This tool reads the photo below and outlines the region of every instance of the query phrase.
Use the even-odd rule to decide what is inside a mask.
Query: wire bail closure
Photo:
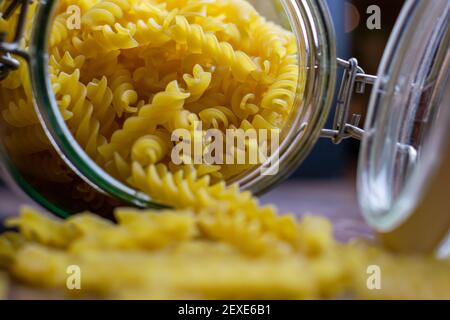
[[[334,144],[340,144],[343,140],[351,138],[361,140],[364,134],[364,130],[360,128],[361,116],[360,114],[352,114],[350,118],[351,104],[354,92],[360,94],[364,93],[368,84],[373,85],[378,77],[366,74],[363,69],[359,66],[356,58],[351,58],[349,61],[338,58],[337,60],[338,66],[343,67],[344,71],[338,96],[335,114],[332,129],[323,129],[321,135],[322,138],[330,138]]]
[[[9,19],[16,10],[20,8],[19,16],[13,40],[11,43],[6,40],[6,33],[0,33],[0,80],[6,79],[10,72],[18,69],[20,65],[20,61],[14,57],[14,55],[18,56],[28,61],[29,57],[28,53],[20,47],[20,42],[23,37],[25,28],[26,18],[29,6],[32,2],[32,0],[12,0],[10,4],[6,8],[4,12],[0,13],[2,18]]]

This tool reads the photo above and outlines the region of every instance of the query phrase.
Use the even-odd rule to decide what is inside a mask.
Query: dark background
[[[355,0],[351,1],[341,0],[328,0],[330,11],[334,21],[337,41],[338,57],[345,59],[356,57],[366,73],[376,75],[385,47],[393,27],[403,4],[405,0]],[[297,179],[341,179],[355,176],[359,145],[358,141],[346,141],[337,146],[326,140],[321,139],[310,156],[292,178]],[[369,30],[365,24],[369,16],[366,12],[370,5],[378,5],[381,10],[381,30]],[[365,115],[370,95],[370,85],[365,95],[354,95],[352,108],[355,113]],[[350,33],[348,29],[355,24],[355,9],[359,14],[360,18],[359,23]],[[327,127],[331,127],[332,120],[333,112]]]

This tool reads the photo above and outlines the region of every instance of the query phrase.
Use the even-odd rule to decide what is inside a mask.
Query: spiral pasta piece
[[[250,116],[257,114],[259,110],[259,105],[255,104],[256,100],[256,95],[253,90],[251,90],[245,85],[239,85],[234,91],[231,98],[231,103],[232,109],[234,113],[238,118],[242,120],[246,119]]]
[[[95,158],[97,153],[97,148],[106,143],[105,137],[100,134],[100,124],[94,115],[94,108],[91,102],[87,98],[87,88],[83,84],[79,82],[80,72],[78,69],[72,74],[61,73],[58,78],[61,85],[61,94],[70,97],[70,108],[73,113],[73,117],[68,122],[69,127],[71,127],[74,132],[75,137],[82,147],[84,147],[87,153],[91,156]]]
[[[170,30],[176,42],[186,45],[191,53],[202,53],[214,59],[219,65],[230,67],[235,77],[244,82],[252,73],[258,73],[258,67],[247,54],[241,51],[235,51],[229,43],[225,42],[219,42],[215,35],[205,33],[201,26],[197,25],[190,25],[185,17],[177,16],[175,19],[175,23]]]
[[[108,25],[112,26],[118,19],[121,19],[130,8],[130,3],[126,0],[102,0],[84,13],[81,20],[84,26],[94,27],[97,26]]]
[[[138,43],[133,37],[136,30],[133,24],[131,24],[126,28],[117,23],[113,27],[108,25],[100,26],[95,29],[91,34],[89,39],[93,41],[98,43],[106,52],[122,49],[129,49],[138,47]]]
[[[285,59],[280,67],[279,75],[264,95],[261,104],[261,108],[273,110],[286,114],[290,112],[292,108],[296,95],[299,82],[299,69],[296,55],[290,55]]]
[[[167,86],[166,90],[155,95],[151,104],[141,107],[137,116],[132,116],[125,121],[122,129],[116,131],[113,135],[109,144],[102,147],[99,150],[103,157],[107,159],[111,157],[115,152],[119,152],[132,144],[139,137],[152,132],[156,129],[157,125],[166,123],[176,111],[182,109],[186,99],[189,97],[189,93],[184,93],[175,80]]]
[[[216,129],[220,129],[224,130],[228,128],[230,124],[229,117],[228,119],[227,112],[230,109],[217,107],[215,108],[209,108],[202,110],[199,114],[199,116],[205,126],[205,129],[213,128]],[[231,112],[231,116],[235,116],[232,114]]]
[[[184,75],[183,78],[186,83],[190,96],[186,101],[187,103],[194,102],[200,99],[205,92],[209,87],[211,82],[212,76],[210,72],[205,72],[203,68],[199,65],[195,65],[193,71],[193,75],[187,74]]]
[[[290,252],[291,248],[283,242],[278,240],[269,232],[265,231],[261,223],[257,220],[249,219],[245,213],[237,212],[230,216],[226,211],[222,212],[220,211],[213,214],[206,212],[199,213],[199,225],[202,230],[209,237],[218,241],[229,243],[237,247],[244,253],[252,255],[260,255],[269,252],[273,254]]]
[[[113,92],[108,86],[108,82],[106,77],[102,77],[102,79],[100,80],[95,79],[87,85],[87,91],[86,95],[87,97],[93,105],[95,118],[99,121],[101,133],[107,137],[111,136],[115,128],[116,123],[115,122],[116,117],[114,112],[112,112]]]
[[[262,59],[266,59],[272,63],[272,65],[277,65],[288,55],[296,54],[297,52],[295,37],[292,33],[281,28],[277,25],[271,22],[267,22],[265,18],[255,19],[250,28],[255,45],[255,47],[251,50],[258,50]]]
[[[157,163],[164,159],[169,153],[172,148],[172,144],[169,133],[159,130],[158,130],[153,134],[144,136],[138,139],[134,144],[132,148],[132,161],[136,161],[143,165],[148,165]]]
[[[86,59],[83,55],[79,55],[74,57],[67,51],[61,56],[60,50],[55,50],[54,53],[50,56],[49,63],[49,68],[56,73],[64,72],[67,73],[71,73],[78,69],[82,68]]]
[[[117,152],[115,152],[112,158],[113,159],[108,160],[104,165],[105,170],[113,177],[125,181],[128,179],[131,173],[131,166],[127,160],[121,155]]]
[[[139,19],[135,26],[135,32],[134,37],[140,45],[148,45],[152,47],[158,47],[162,46],[166,44],[171,40],[170,36],[164,33],[163,26],[157,23],[157,22],[154,18],[150,18],[146,20]]]
[[[175,110],[168,121],[163,125],[169,132],[173,132],[178,129],[185,129],[189,131],[194,131],[196,122],[198,122],[199,118],[196,114],[191,112],[187,110],[183,110]]]
[[[58,45],[64,41],[69,37],[70,31],[67,27],[67,21],[68,15],[64,14],[63,15],[59,15],[54,19],[52,32],[50,38],[50,46],[53,47]]]
[[[2,115],[5,121],[12,126],[17,127],[25,127],[36,124],[38,123],[38,119],[35,112],[34,113],[33,107],[28,100],[21,98],[18,102],[12,101],[10,102],[8,108],[2,111]]]
[[[132,78],[130,72],[125,68],[119,65],[114,73],[111,77],[111,88],[114,94],[113,101],[113,105],[116,110],[117,115],[120,117],[124,113],[133,113],[137,111],[136,107],[134,106],[138,100],[138,95],[134,87],[132,82]]]

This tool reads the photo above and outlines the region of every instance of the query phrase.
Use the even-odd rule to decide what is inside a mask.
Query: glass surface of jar
[[[244,189],[259,194],[273,188],[291,174],[307,156],[319,138],[328,138],[337,144],[348,138],[363,139],[358,170],[358,195],[363,213],[370,225],[376,229],[388,245],[396,249],[429,251],[441,246],[450,227],[450,213],[447,208],[450,204],[444,191],[450,186],[450,134],[449,130],[450,118],[449,56],[450,4],[446,1],[430,1],[410,0],[406,2],[390,40],[377,76],[366,75],[355,59],[345,60],[336,58],[336,41],[329,11],[324,0],[281,0],[272,2],[257,1],[253,3],[262,14],[292,30],[296,36],[298,48],[304,49],[305,55],[299,54],[298,58],[306,79],[305,89],[299,89],[297,101],[282,134],[282,140],[275,160],[281,172],[275,175],[262,175],[259,167],[252,168],[232,179],[229,183],[237,182]],[[4,42],[1,48],[5,58],[11,54],[23,57],[28,63],[32,88],[40,122],[59,157],[77,175],[77,180],[87,182],[95,195],[105,195],[106,209],[125,204],[141,207],[161,207],[165,204],[155,203],[146,195],[111,177],[91,159],[75,140],[61,114],[54,96],[48,70],[48,43],[53,24],[52,19],[59,1],[40,1],[35,17],[28,52],[21,49],[18,41],[24,30],[18,27],[16,40],[11,43]],[[32,181],[2,149],[4,173],[32,198],[51,211],[64,217],[84,209],[91,209],[86,200],[72,201],[73,194],[55,184]],[[359,126],[361,116],[351,114],[351,99],[354,92],[363,92],[368,85],[374,85],[372,96],[364,129]],[[332,129],[324,129],[325,124],[333,109],[332,105],[339,67],[344,70]],[[22,3],[21,10],[26,15],[27,1],[17,1]]]

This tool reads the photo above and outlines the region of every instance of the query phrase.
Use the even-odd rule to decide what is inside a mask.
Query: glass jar
[[[450,229],[450,212],[446,209],[450,204],[445,191],[450,185],[450,89],[448,81],[449,74],[450,4],[446,1],[431,1],[409,0],[405,5],[390,40],[377,76],[366,75],[355,59],[343,60],[336,57],[336,38],[327,5],[324,0],[280,0],[271,2],[252,1],[261,13],[290,28],[296,35],[298,47],[304,49],[306,55],[299,55],[299,64],[307,77],[305,89],[299,89],[297,101],[282,134],[283,139],[277,152],[279,175],[262,175],[259,167],[255,167],[232,179],[229,183],[239,183],[242,189],[261,194],[287,178],[304,160],[320,137],[331,139],[336,144],[347,138],[363,139],[358,168],[358,195],[363,214],[371,226],[378,231],[387,245],[395,249],[429,251],[441,247]],[[35,104],[41,125],[59,157],[75,175],[78,182],[84,181],[92,189],[91,196],[73,202],[73,193],[45,180],[31,179],[9,155],[4,147],[1,152],[5,174],[34,200],[59,216],[65,217],[76,212],[91,208],[89,197],[104,205],[105,212],[116,206],[126,204],[141,207],[163,207],[144,194],[111,177],[90,158],[77,143],[63,119],[53,93],[49,75],[47,50],[52,21],[58,0],[40,0],[34,19],[28,52],[20,48],[19,41],[24,31],[19,25],[15,39],[12,43],[3,42],[0,47],[2,56],[0,73],[6,74],[9,69],[17,68],[17,63],[11,55],[19,56],[27,61]],[[374,85],[364,130],[358,126],[362,115],[351,114],[352,94],[364,92],[367,85]],[[332,109],[339,67],[344,70],[336,108]],[[335,113],[333,129],[323,128],[333,109]],[[28,0],[15,1],[21,5],[21,14],[25,18]],[[100,202],[98,196],[107,199]]]

